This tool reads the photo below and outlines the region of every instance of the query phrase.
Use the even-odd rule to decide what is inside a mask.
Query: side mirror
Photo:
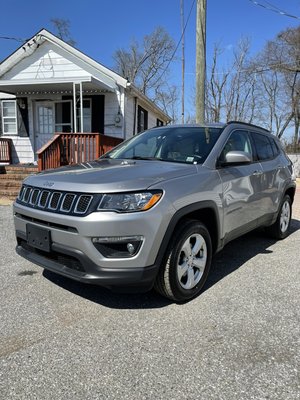
[[[220,161],[220,165],[222,166],[240,164],[248,164],[252,162],[253,160],[252,156],[248,153],[243,151],[230,151],[225,155],[225,159],[224,161]]]

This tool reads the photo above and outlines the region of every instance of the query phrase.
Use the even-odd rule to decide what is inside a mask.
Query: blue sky
[[[5,36],[28,39],[43,27],[53,32],[53,26],[50,22],[51,18],[62,18],[70,20],[70,30],[73,38],[77,44],[77,48],[108,67],[113,67],[112,53],[118,48],[127,47],[133,38],[140,39],[146,34],[150,33],[159,25],[163,26],[177,43],[181,35],[180,26],[180,0],[53,0],[44,2],[33,0],[12,0],[1,3],[0,22],[0,36]],[[275,37],[277,33],[291,26],[296,26],[300,25],[300,19],[290,18],[255,5],[249,0],[207,0],[207,63],[209,64],[214,43],[221,42],[222,46],[227,49],[223,55],[224,65],[230,58],[234,48],[242,36],[249,37],[253,54],[262,49],[266,41]],[[196,1],[185,34],[186,54],[186,89],[187,104],[190,90],[194,84]],[[289,13],[300,17],[300,0],[258,0],[256,1],[267,6],[271,4]],[[0,60],[6,58],[21,44],[16,41],[0,39]],[[178,47],[178,59],[173,61],[171,65],[171,81],[180,84],[181,77],[180,66],[181,46]],[[194,0],[184,0],[186,18],[190,10]]]

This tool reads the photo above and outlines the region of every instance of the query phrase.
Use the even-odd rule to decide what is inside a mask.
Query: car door
[[[265,135],[261,133],[251,132],[252,137],[255,145],[258,159],[260,162],[262,167],[261,188],[261,200],[260,204],[263,215],[267,217],[271,214],[276,212],[280,203],[281,199],[282,187],[285,181],[285,175],[282,171],[284,167],[280,156],[280,152],[273,138],[268,135]]]
[[[223,188],[223,237],[231,239],[240,235],[254,228],[257,223],[257,219],[262,215],[262,211],[260,207],[261,193],[261,186],[262,168],[259,162],[255,160],[255,151],[249,132],[244,130],[236,130],[231,133],[220,154],[219,160],[222,160],[229,151],[243,151],[249,154],[253,161],[249,163],[245,164],[224,165],[219,162],[219,172]]]

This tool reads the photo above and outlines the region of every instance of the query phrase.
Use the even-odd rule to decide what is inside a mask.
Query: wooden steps
[[[23,180],[29,175],[34,174],[38,172],[37,166],[29,165],[9,165],[7,166],[0,166],[0,198],[5,199],[11,200],[15,200],[20,190]]]

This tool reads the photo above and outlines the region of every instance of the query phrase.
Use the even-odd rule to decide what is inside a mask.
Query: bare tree
[[[142,44],[135,40],[132,41],[128,49],[119,49],[114,53],[113,57],[115,61],[115,70],[137,86],[142,92],[153,100],[159,102],[164,108],[166,104],[171,105],[170,98],[174,99],[174,95],[178,96],[178,91],[170,91],[168,80],[169,65],[174,55],[175,43],[168,33],[161,27],[157,27],[151,34],[144,36]],[[173,114],[172,110],[168,113]]]
[[[219,45],[215,45],[214,50],[210,75],[207,80],[207,108],[206,110],[207,120],[215,122],[222,120],[236,120],[248,122],[253,122],[256,118],[258,109],[257,107],[256,78],[250,67],[249,60],[249,55],[250,43],[248,39],[242,39],[239,43],[235,52],[232,63],[226,71],[219,68],[219,59],[224,50]]]
[[[219,122],[222,118],[222,109],[224,106],[224,94],[229,76],[231,72],[222,70],[223,71],[218,70],[218,64],[219,58],[223,51],[218,43],[214,47],[212,65],[210,75],[207,80],[206,94],[206,120],[213,122]]]
[[[76,46],[76,42],[72,39],[70,32],[70,21],[66,19],[56,18],[52,18],[51,21],[56,31],[57,36],[61,39],[72,46]]]
[[[227,121],[232,120],[236,120],[248,122],[252,122],[255,112],[255,103],[254,99],[255,95],[255,77],[251,71],[249,61],[250,41],[246,38],[242,38],[238,44],[237,49],[234,53],[234,59],[230,71],[230,80],[226,88],[225,98],[226,118]]]
[[[270,117],[273,125],[275,121],[276,132],[277,136],[281,137],[292,122],[294,126],[294,143],[297,143],[299,139],[300,115],[299,105],[300,97],[300,27],[295,28],[289,28],[278,34],[274,40],[268,42],[263,50],[256,59],[257,70],[262,76],[261,81],[264,82],[264,89],[268,89],[270,112]],[[267,80],[263,77],[267,74],[268,76],[272,75],[272,81],[269,77],[268,86],[266,84]],[[280,96],[284,95],[284,100],[279,99],[278,92],[280,86]],[[281,113],[278,113],[278,107],[281,103]],[[274,98],[275,94],[276,89],[276,99]],[[270,86],[270,81],[273,84]]]
[[[179,88],[174,85],[167,87],[167,90],[162,91],[158,90],[155,97],[156,99],[156,103],[160,106],[163,111],[169,115],[174,123],[178,121],[178,114],[179,98],[178,89]]]

